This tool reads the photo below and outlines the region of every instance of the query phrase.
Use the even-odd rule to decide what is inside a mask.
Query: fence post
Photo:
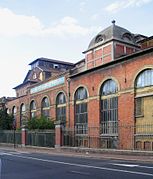
[[[55,121],[55,148],[61,148],[59,147],[63,146],[64,142],[64,138],[63,127],[63,123],[60,121]]]
[[[22,147],[25,147],[27,143],[27,130],[26,126],[22,126]]]

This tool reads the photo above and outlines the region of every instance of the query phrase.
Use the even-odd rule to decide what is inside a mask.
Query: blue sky
[[[91,39],[100,31],[110,25],[112,20],[115,19],[117,25],[125,28],[134,33],[138,33],[149,36],[153,36],[153,25],[152,21],[153,17],[153,0],[109,0],[107,1],[101,0],[37,0],[0,0],[0,68],[1,66],[0,75],[1,76],[0,83],[0,96],[15,96],[14,90],[11,89],[23,81],[29,68],[28,64],[37,58],[43,57],[72,62],[76,62],[84,58],[83,51],[86,50]]]

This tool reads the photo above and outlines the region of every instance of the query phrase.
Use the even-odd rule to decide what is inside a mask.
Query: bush
[[[39,118],[32,118],[30,121],[29,119],[27,125],[29,130],[36,129],[54,129],[55,128],[54,121],[50,120],[43,116]]]

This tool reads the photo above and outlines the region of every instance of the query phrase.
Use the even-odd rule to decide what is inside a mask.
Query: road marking
[[[1,179],[2,173],[2,162],[0,158],[0,179]]]
[[[113,163],[109,163],[112,165],[119,166],[128,167],[132,167],[130,168],[134,167],[138,167],[140,165],[127,164],[121,164]]]
[[[153,169],[153,167],[147,166],[143,166],[131,164],[126,164],[118,163],[120,164],[114,163],[109,163],[112,165],[118,166],[129,167],[133,168],[134,167],[142,168]]]
[[[77,171],[70,171],[70,173],[78,174],[83,175],[90,175],[90,173]]]
[[[59,161],[53,160],[42,159],[33,157],[31,157],[16,155],[7,153],[3,153],[4,155],[8,155],[14,157],[16,157],[24,159],[33,160],[45,162],[52,163],[54,163],[63,165],[76,166],[76,167],[89,168],[103,170],[117,172],[119,172],[133,174],[147,176],[153,176],[153,174],[151,173],[147,173],[134,171],[124,170],[111,168],[101,167],[89,165],[80,164],[76,163],[71,163]]]

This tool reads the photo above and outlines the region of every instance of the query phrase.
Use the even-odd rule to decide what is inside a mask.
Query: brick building
[[[118,26],[112,20],[112,25],[103,30],[94,37],[89,44],[88,48],[83,52],[86,58],[74,64],[66,62],[43,58],[37,59],[30,63],[31,67],[24,80],[23,83],[14,88],[16,91],[16,98],[7,103],[8,112],[13,114],[16,120],[17,127],[21,126],[24,119],[30,120],[34,117],[43,115],[52,120],[61,121],[66,129],[71,130],[71,136],[75,137],[74,145],[107,148],[130,149],[142,149],[153,150],[153,112],[152,108],[153,104],[153,37],[148,37],[138,34],[134,34],[127,30]]]

